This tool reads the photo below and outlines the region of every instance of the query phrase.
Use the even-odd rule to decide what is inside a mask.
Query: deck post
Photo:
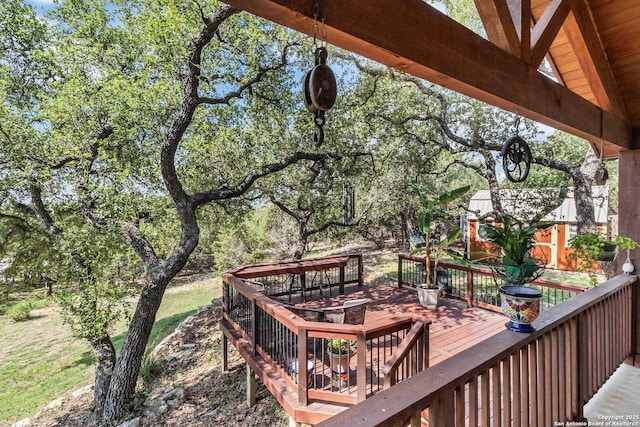
[[[224,333],[223,332],[220,345],[222,372],[228,372],[228,339]]]
[[[342,265],[339,269],[339,294],[344,294],[345,278],[345,267],[343,266]]]
[[[298,360],[297,364],[298,388],[298,403],[302,406],[308,406],[308,381],[307,362],[308,358],[307,354],[308,337],[306,328],[298,328]],[[310,375],[315,375],[315,365],[314,370]]]
[[[623,151],[619,153],[618,203],[619,207],[618,222],[618,233],[623,236],[629,237],[640,243],[640,200],[637,196],[640,185],[640,150],[636,150]],[[632,324],[631,350],[635,365],[640,367],[640,312],[638,290],[637,282],[633,287]],[[640,271],[640,247],[630,252],[631,259],[635,267],[635,275]],[[619,257],[618,264],[619,271],[625,257]]]
[[[398,271],[397,275],[398,279],[398,288],[402,288],[403,279],[402,264],[402,259],[403,261],[402,255],[399,254],[398,257]]]
[[[250,366],[248,362],[246,364],[246,380],[247,384],[246,399],[247,404],[250,408],[256,404],[256,376]]]
[[[363,263],[363,256],[361,252],[359,255],[358,253],[358,286],[361,287],[363,286],[363,274],[364,270]]]
[[[357,348],[356,359],[356,370],[357,392],[357,401],[361,402],[366,399],[367,379],[366,343],[366,334],[358,334],[356,344]]]

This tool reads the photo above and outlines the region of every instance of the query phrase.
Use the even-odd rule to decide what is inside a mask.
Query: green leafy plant
[[[30,319],[30,311],[34,308],[32,301],[28,300],[23,300],[13,305],[7,310],[6,315],[15,322],[25,321]]]
[[[522,284],[534,277],[541,267],[535,259],[531,258],[531,250],[535,244],[535,234],[539,231],[544,230],[554,225],[552,222],[538,222],[530,224],[507,215],[503,215],[503,220],[501,225],[486,224],[483,226],[484,238],[486,241],[491,243],[500,251],[501,257],[501,262],[504,267],[504,274],[509,282]]]
[[[336,354],[349,354],[356,342],[352,340],[338,339],[329,339],[327,342],[327,346],[330,352]]]
[[[435,288],[437,281],[437,269],[440,256],[445,253],[451,256],[458,261],[463,261],[461,254],[450,248],[450,245],[459,238],[461,231],[459,227],[451,227],[449,232],[443,239],[436,243],[433,243],[430,238],[431,227],[435,222],[436,218],[445,218],[445,212],[439,208],[461,197],[470,190],[470,186],[464,186],[441,194],[434,198],[429,198],[420,188],[416,182],[412,182],[412,187],[415,193],[420,198],[421,208],[418,215],[418,224],[419,232],[424,236],[425,244],[423,248],[419,248],[413,251],[412,254],[425,254],[426,282],[424,287],[431,288]],[[430,259],[433,255],[434,263],[434,270],[436,274],[432,278],[431,273]]]
[[[568,257],[578,260],[577,271],[584,272],[588,274],[592,286],[596,286],[598,282],[596,272],[597,266],[596,261],[603,261],[603,253],[612,251],[607,247],[617,246],[621,250],[634,250],[639,244],[632,239],[618,234],[613,241],[607,240],[605,236],[596,232],[589,233],[581,234],[573,237],[569,242],[569,247],[573,249]]]
[[[628,251],[636,249],[637,245],[639,244],[632,239],[628,237],[617,235],[615,239],[616,244],[617,244],[619,249],[622,250],[626,250]]]

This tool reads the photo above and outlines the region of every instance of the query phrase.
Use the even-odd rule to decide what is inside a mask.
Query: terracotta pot
[[[536,329],[530,324],[538,317],[540,310],[540,300],[542,296],[542,292],[536,288],[527,286],[513,285],[500,286],[500,293],[502,297],[502,301],[501,306],[504,313],[510,320],[506,325],[507,328],[514,331],[528,333],[532,332]]]

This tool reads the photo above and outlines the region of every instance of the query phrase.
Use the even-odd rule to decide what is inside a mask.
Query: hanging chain
[[[313,12],[314,20],[312,27],[313,43],[313,50],[315,51],[318,47],[318,21],[320,20],[321,24],[321,28],[320,33],[321,41],[320,46],[326,48],[327,44],[327,33],[325,25],[325,20],[326,16],[324,11],[321,7],[320,0],[316,0],[314,6]]]
[[[314,53],[317,48],[317,39],[318,27],[319,5],[319,0],[316,0],[313,11],[314,19],[312,27],[313,43],[313,49]]]

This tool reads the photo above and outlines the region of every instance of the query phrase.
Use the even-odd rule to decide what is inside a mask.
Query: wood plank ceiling
[[[329,42],[382,63],[507,110],[514,111],[538,121],[588,139],[598,151],[604,138],[605,156],[614,157],[619,151],[640,148],[640,0],[474,0],[490,41],[483,39],[421,0],[323,0]],[[231,5],[310,35],[315,0],[224,0]],[[537,71],[545,56],[556,76],[553,80]]]

